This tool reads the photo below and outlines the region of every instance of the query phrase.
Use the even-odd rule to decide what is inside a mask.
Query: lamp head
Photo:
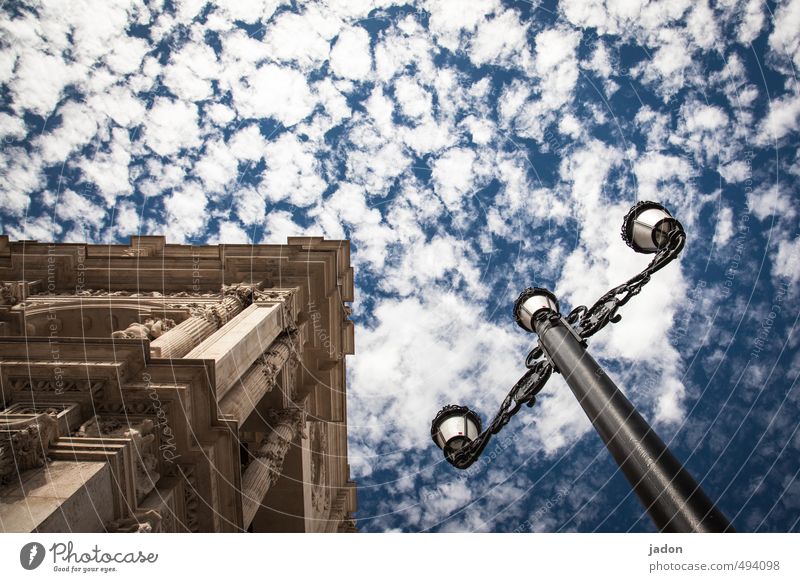
[[[517,324],[527,331],[533,333],[535,332],[533,321],[536,314],[540,311],[546,309],[559,313],[559,307],[558,302],[554,294],[544,288],[534,287],[524,290],[515,302],[514,307],[514,316]]]
[[[477,414],[465,406],[447,405],[435,417],[431,426],[431,438],[444,452],[450,460],[456,452],[477,438],[481,431],[481,421]]]
[[[664,206],[658,203],[649,201],[642,201],[633,206],[624,219],[621,234],[625,243],[639,253],[656,253],[668,243],[671,234],[675,229],[683,229],[679,222],[673,218]]]

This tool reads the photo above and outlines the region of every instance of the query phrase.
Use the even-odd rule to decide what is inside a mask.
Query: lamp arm
[[[474,440],[460,449],[447,459],[455,468],[466,469],[476,461],[487,445],[492,435],[498,433],[520,409],[524,403],[530,408],[535,404],[536,396],[543,388],[552,373],[552,367],[549,361],[541,360],[529,366],[528,371],[517,381],[503,402],[499,410],[487,428]]]
[[[685,246],[686,236],[681,224],[676,221],[676,228],[669,233],[667,242],[664,247],[657,252],[648,266],[641,272],[624,283],[608,291],[589,308],[583,305],[574,308],[565,318],[568,323],[575,326],[577,333],[584,339],[593,335],[610,323],[620,322],[621,316],[618,312],[619,308],[626,304],[633,296],[637,295],[650,280],[652,275],[663,268],[677,257]],[[531,362],[544,354],[538,346],[529,353],[526,362]]]

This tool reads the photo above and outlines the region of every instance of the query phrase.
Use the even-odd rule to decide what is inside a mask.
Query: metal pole
[[[584,343],[557,314],[551,311],[535,318],[534,324],[543,348],[566,381],[658,529],[665,532],[734,532],[734,528],[625,396],[586,350]]]

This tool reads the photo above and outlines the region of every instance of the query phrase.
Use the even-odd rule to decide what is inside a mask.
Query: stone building
[[[353,272],[349,259],[349,242],[291,237],[286,245],[174,245],[159,236],[132,237],[129,246],[13,241],[2,235],[0,245],[0,532],[160,531],[165,532],[353,532],[356,490],[348,469],[344,355],[354,352],[354,335],[348,303],[353,300]]]

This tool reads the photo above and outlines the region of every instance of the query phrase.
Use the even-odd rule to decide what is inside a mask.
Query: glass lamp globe
[[[667,244],[671,232],[681,227],[680,223],[671,216],[664,206],[656,202],[645,201],[635,204],[624,218],[622,229],[622,237],[626,244],[639,253],[655,253]]]
[[[554,294],[543,288],[533,287],[535,288],[528,288],[520,294],[514,305],[514,316],[517,323],[519,325],[528,332],[535,332],[533,321],[536,314],[545,308],[559,314],[559,307],[558,302]]]
[[[478,415],[465,406],[447,405],[437,414],[432,423],[431,430],[431,436],[433,440],[444,452],[448,458],[452,458],[456,452],[477,438],[481,431],[481,422]]]

